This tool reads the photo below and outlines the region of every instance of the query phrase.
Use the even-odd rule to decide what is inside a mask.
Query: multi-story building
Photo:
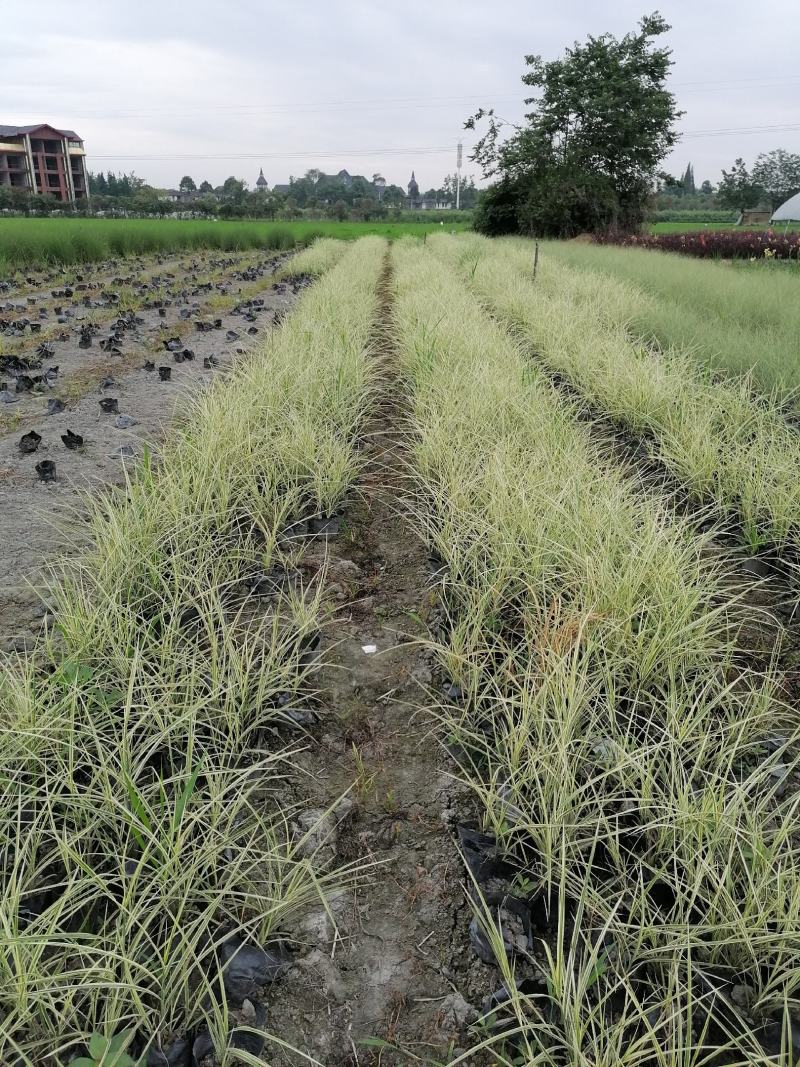
[[[48,194],[63,202],[69,202],[88,196],[88,179],[83,142],[73,130],[58,130],[46,124],[25,126],[0,125],[0,184],[28,191],[32,194]]]

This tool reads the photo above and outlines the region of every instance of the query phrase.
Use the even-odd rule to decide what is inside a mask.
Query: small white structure
[[[771,217],[771,222],[795,222],[800,221],[800,192],[787,200],[775,210]]]

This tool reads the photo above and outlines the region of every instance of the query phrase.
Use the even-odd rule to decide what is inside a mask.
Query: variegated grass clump
[[[275,280],[279,280],[307,275],[317,277],[326,273],[338,263],[348,249],[348,243],[337,238],[318,238],[306,248],[296,254],[283,266],[276,271],[274,275]]]

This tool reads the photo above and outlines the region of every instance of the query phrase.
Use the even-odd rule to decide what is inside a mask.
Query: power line
[[[725,136],[736,135],[747,135],[755,133],[790,132],[800,129],[799,123],[777,125],[734,128],[724,128],[695,131],[690,131],[680,134],[684,138]]]
[[[216,153],[152,153],[148,154],[110,153],[92,153],[92,158],[98,160],[136,161],[221,160],[298,159],[325,159],[361,156],[398,155],[433,155],[454,152],[456,144],[431,146],[379,147],[345,148],[276,152],[270,151]],[[800,124],[789,123],[747,127],[721,128],[687,131],[680,134],[681,138],[689,139],[703,137],[734,136],[767,133],[790,132],[800,129]]]
[[[743,78],[701,80],[682,82],[672,82],[672,88],[696,86],[702,87],[713,86],[748,85],[756,83],[762,83],[769,84],[787,82],[792,82],[800,80],[800,75],[777,75],[769,76],[765,75],[752,78]]]
[[[226,153],[210,154],[206,153],[152,154],[148,155],[114,154],[91,154],[92,160],[149,161],[212,160],[306,159],[341,158],[356,156],[391,155],[432,155],[456,152],[456,143],[444,146],[431,146],[347,149],[331,150],[307,150],[296,152],[289,151],[280,153],[270,152]]]
[[[266,105],[262,103],[185,105],[172,108],[161,105],[142,105],[132,108],[83,111],[70,111],[71,120],[77,118],[123,117],[132,119],[165,116],[180,117],[185,115],[219,113],[246,113],[252,116],[260,115],[269,116],[322,113],[345,113],[352,111],[428,110],[458,104],[467,106],[487,100],[492,106],[507,103],[523,103],[524,89],[516,96],[502,95],[494,91],[472,92],[455,96],[388,97],[381,100],[373,98],[359,98],[334,101],[310,101],[306,103],[286,105]],[[722,92],[735,88],[770,88],[785,84],[794,84],[800,81],[800,75],[777,75],[751,78],[703,80],[669,83],[669,89],[682,89],[689,92],[699,92],[715,88]]]

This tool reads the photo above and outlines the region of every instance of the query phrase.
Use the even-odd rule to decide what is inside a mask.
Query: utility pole
[[[462,153],[463,147],[461,142],[459,142],[457,148],[457,185],[456,206],[456,210],[460,210],[460,189],[461,179],[462,157]]]

